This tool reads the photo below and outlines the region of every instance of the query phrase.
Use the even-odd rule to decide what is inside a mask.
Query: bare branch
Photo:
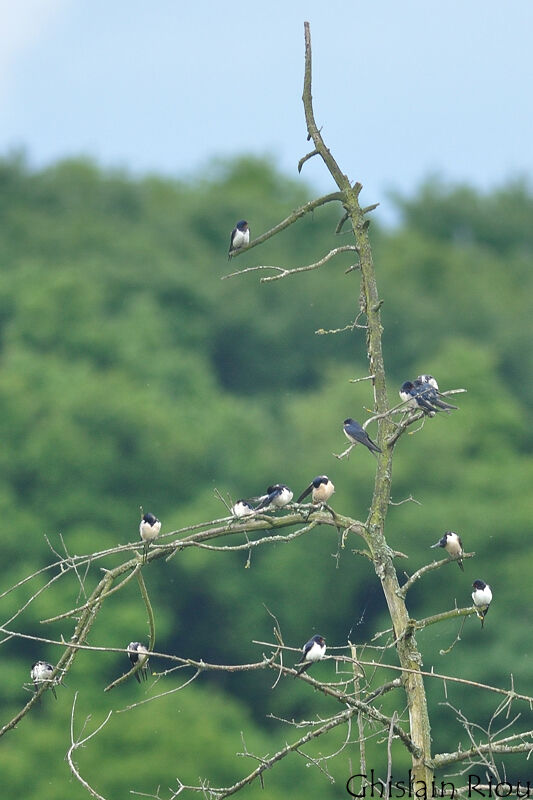
[[[366,660],[358,658],[357,663],[361,665],[396,671],[408,674],[415,673],[422,676],[441,680],[445,682],[452,682],[489,691],[514,700],[521,700],[533,706],[533,696],[518,693],[513,689],[509,690],[483,683],[441,673],[433,671],[425,671],[421,669],[408,668],[380,661],[370,660]],[[254,643],[273,648],[277,647],[275,643],[259,641],[254,641]],[[347,656],[341,656],[342,660],[352,664],[352,659]],[[285,645],[285,649],[293,650],[298,653],[298,648],[290,648]],[[311,677],[305,673],[300,677],[309,679]],[[414,619],[412,622],[413,630],[416,623]],[[373,645],[364,644],[367,649]],[[473,611],[473,609],[463,609],[466,611]],[[336,649],[349,649],[347,646],[345,647]],[[380,649],[375,646],[374,649]],[[343,694],[343,702],[345,697]]]
[[[366,330],[367,326],[358,324],[358,319],[362,316],[363,312],[359,312],[355,320],[347,325],[341,328],[326,330],[322,328],[315,330],[315,334],[319,335],[323,335],[336,334],[348,331],[352,331],[356,329],[362,329]]]
[[[209,545],[202,542],[193,541],[187,543],[187,546],[191,546],[206,550],[226,552],[250,550],[268,543],[289,542],[299,537],[308,533],[318,525],[322,523],[317,520],[312,520],[309,524],[291,534],[283,535],[273,535],[254,540],[249,540],[241,545],[227,545],[223,546]]]
[[[311,88],[312,82],[312,63],[310,29],[309,23],[305,21],[304,25],[305,47],[305,66],[303,95],[302,97],[304,108],[307,130],[313,141],[315,148],[322,158],[330,173],[341,191],[345,191],[351,188],[347,176],[342,173],[337,163],[326,146],[323,140],[315,121],[313,109]]]
[[[311,684],[314,688],[326,695],[335,698],[340,702],[348,705],[360,711],[367,716],[387,728],[391,723],[391,718],[383,714],[373,707],[364,702],[358,700],[351,695],[338,691],[323,683],[318,682],[306,672],[299,673],[294,669],[282,667],[284,674],[293,675],[297,677],[301,680]],[[419,749],[408,734],[399,726],[399,725],[394,724],[394,733],[402,742],[410,753],[416,756],[420,755]],[[275,664],[269,664],[270,668],[278,668]],[[357,664],[364,664],[368,663],[358,660]]]
[[[458,558],[448,557],[438,561],[434,561],[422,567],[411,575],[398,591],[398,596],[405,597],[411,586],[425,574],[448,564],[454,563],[460,559],[467,559],[475,557],[476,553],[472,552],[463,554]]]
[[[457,608],[419,620],[412,620],[413,625],[415,630],[422,630],[431,625],[439,623],[446,620],[462,616],[477,615],[478,609],[474,606],[471,607]],[[443,563],[447,563],[445,559]]]
[[[266,770],[269,769],[276,763],[291,753],[297,750],[310,741],[320,736],[336,727],[347,722],[355,713],[355,709],[348,709],[335,717],[319,728],[310,731],[293,743],[282,748],[269,758],[262,759],[260,765],[248,775],[228,788],[214,789],[210,790],[217,799],[221,800],[234,794],[245,786],[250,784]]]
[[[361,660],[360,663],[364,665],[380,667],[406,673],[415,673],[423,676],[460,684],[488,691],[528,703],[529,705],[533,705],[533,696],[518,693],[513,690],[507,690],[483,683],[431,671],[418,670],[403,668],[395,665],[372,661],[365,661]]]
[[[391,783],[392,765],[392,755],[391,751],[393,734],[393,727],[396,721],[397,715],[395,710],[391,719],[391,723],[389,729],[387,743],[387,774],[385,786],[386,786],[386,791],[385,800],[389,800],[391,795],[390,794]]]
[[[351,245],[345,245],[331,250],[321,259],[314,263],[291,269],[274,266],[265,266],[265,265],[249,267],[226,275],[223,279],[232,277],[259,270],[275,270],[278,274],[265,277],[260,279],[261,284],[277,280],[300,273],[314,270],[319,268],[329,261],[330,259],[339,254],[346,252],[354,251],[355,247]]]
[[[318,152],[315,148],[314,150],[310,152],[300,159],[298,163],[298,173],[300,173],[303,166],[306,162],[307,161],[319,153]]]
[[[92,796],[98,800],[107,800],[92,788],[86,780],[81,776],[73,759],[73,754],[78,748],[83,746],[92,738],[102,730],[109,720],[113,712],[111,710],[105,719],[91,734],[80,740],[75,740],[74,735],[74,719],[75,709],[78,693],[77,691],[74,697],[71,714],[70,731],[71,745],[67,752],[66,757],[72,773],[81,784]]]
[[[155,624],[154,615],[144,580],[140,571],[137,571],[137,578],[142,597],[148,614],[149,630],[149,650],[153,651],[155,644]]]
[[[335,233],[336,234],[340,234],[345,223],[349,218],[349,214],[346,212],[341,218],[336,228]]]
[[[336,459],[341,460],[346,457],[348,457],[352,450],[356,445],[356,443],[354,442],[349,444],[347,448],[339,454],[333,453],[332,454]]]
[[[389,503],[389,504],[393,506],[399,506],[404,504],[408,502],[412,502],[420,506],[422,505],[422,503],[414,498],[413,498],[411,494],[409,497],[397,502],[393,502],[390,498]]]
[[[452,753],[446,753],[435,755],[432,760],[434,767],[439,769],[461,761],[470,760],[481,753],[487,753],[491,752],[505,754],[515,753],[519,752],[530,753],[533,751],[533,730],[529,730],[524,732],[518,733],[502,739],[482,744],[477,744],[468,750],[462,750]],[[520,744],[513,744],[520,740],[522,740]],[[527,743],[526,739],[532,739]]]
[[[268,240],[293,224],[308,213],[312,212],[317,208],[330,202],[339,201],[343,201],[343,195],[339,192],[334,192],[314,200],[310,201],[294,211],[282,221],[272,228],[256,238],[245,247],[242,247],[230,254],[232,258],[239,256],[244,253]],[[222,280],[232,276],[238,272],[231,275],[223,276]]]
[[[441,656],[448,655],[458,642],[461,641],[461,636],[467,619],[466,615],[462,620],[461,624],[457,633],[453,641],[447,648],[443,648],[438,651]]]
[[[118,709],[116,713],[124,713],[145,704],[181,691],[196,680],[202,672],[198,669],[190,678],[180,685],[169,690],[136,702],[129,705],[122,709]],[[105,691],[113,687],[111,684]],[[131,674],[131,670],[129,674]]]
[[[89,601],[83,605],[69,610],[53,617],[39,621],[43,624],[53,623],[64,619],[78,615],[89,608]],[[124,585],[137,575],[138,570],[140,570],[142,565],[139,562],[126,577],[102,596],[101,600],[109,598],[109,597],[122,589]]]

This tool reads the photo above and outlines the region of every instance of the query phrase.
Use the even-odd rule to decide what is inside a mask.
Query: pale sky
[[[234,4],[223,2],[185,3],[179,0],[0,0],[0,155],[22,146],[37,167],[66,156],[89,155],[102,165],[126,168],[137,174],[150,170],[180,178],[208,165],[210,157],[249,153],[271,156],[283,171],[297,179],[296,162],[308,149],[301,101],[303,70],[303,20],[310,20],[313,46],[315,116],[327,142],[345,173],[364,184],[363,203],[380,202],[385,219],[390,213],[389,188],[410,194],[430,172],[450,181],[465,181],[485,190],[512,177],[533,174],[532,45],[533,0],[391,0],[270,1],[266,3]],[[303,176],[321,191],[331,190],[331,180],[316,158],[304,166]]]

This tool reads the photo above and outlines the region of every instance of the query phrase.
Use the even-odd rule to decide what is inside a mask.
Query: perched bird
[[[472,593],[472,599],[476,609],[478,618],[481,620],[481,626],[483,629],[484,619],[488,611],[488,608],[492,600],[492,592],[491,587],[482,580],[478,579],[472,583],[474,590]]]
[[[435,411],[440,409],[449,411],[453,409],[458,410],[457,406],[445,402],[440,399],[440,394],[437,387],[435,386],[436,382],[432,376],[419,376],[414,382],[415,387],[420,396],[422,397],[433,406]],[[433,383],[430,381],[422,381],[426,377],[432,378]]]
[[[54,670],[54,666],[44,661],[38,661],[33,664],[31,668],[30,675],[34,685],[35,691],[37,691],[41,683],[48,682],[55,698],[57,699],[54,683],[52,680],[52,674]]]
[[[326,475],[322,475],[314,478],[310,484],[299,497],[297,501],[299,503],[311,493],[312,497],[312,503],[315,504],[326,503],[335,491],[334,485]]]
[[[463,561],[461,557],[464,552],[461,539],[458,534],[452,531],[446,531],[440,540],[430,547],[433,548],[440,547],[444,548],[451,557],[457,560],[460,569],[464,571]]]
[[[250,515],[255,513],[255,509],[253,507],[248,501],[244,499],[240,499],[234,503],[230,510],[232,515],[238,518]]]
[[[360,443],[367,447],[370,452],[382,453],[382,451],[370,438],[366,432],[358,422],[351,418],[347,418],[343,424],[343,429],[346,436],[351,443],[356,444]]]
[[[148,512],[142,515],[142,516],[139,528],[140,537],[144,543],[143,560],[146,561],[148,550],[151,542],[157,538],[161,529],[161,521],[151,513]]]
[[[228,255],[228,260],[230,259],[232,254],[237,250],[248,245],[250,237],[250,229],[246,220],[239,220],[232,231],[230,239],[230,245]]]
[[[438,391],[439,387],[436,379],[431,375],[427,374],[423,374],[418,376],[415,382],[423,383],[427,383],[431,385],[434,389]]]
[[[281,484],[275,484],[267,488],[267,493],[261,498],[261,502],[257,505],[256,510],[265,508],[271,505],[278,508],[286,506],[293,498],[293,492],[287,485]]]
[[[301,674],[309,668],[311,664],[320,660],[323,658],[326,652],[326,643],[324,638],[320,635],[314,635],[302,648],[303,653],[302,657],[296,666],[301,665],[297,670],[297,675]]]
[[[147,677],[148,669],[148,662],[147,649],[141,642],[130,642],[127,649],[129,658],[133,668],[140,660],[141,664],[140,669],[135,674],[136,679],[140,683],[142,678],[144,681]]]
[[[430,416],[434,416],[438,410],[427,400],[426,400],[418,387],[411,381],[405,381],[400,388],[399,393],[401,400],[406,403],[410,410],[421,410]]]

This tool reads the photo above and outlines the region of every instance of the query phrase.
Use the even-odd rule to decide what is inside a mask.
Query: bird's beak
[[[440,539],[438,542],[433,545],[430,546],[430,549],[436,548],[436,547],[440,546]]]

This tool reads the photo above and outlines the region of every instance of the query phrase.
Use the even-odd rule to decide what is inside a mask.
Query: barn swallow
[[[261,502],[257,505],[256,510],[265,508],[271,505],[280,508],[285,506],[290,503],[293,497],[293,492],[287,485],[281,484],[276,484],[268,487],[266,495],[261,498]]]
[[[161,529],[161,521],[151,513],[147,512],[142,516],[139,528],[140,537],[144,543],[143,558],[146,561],[148,550],[150,543],[158,537]]]
[[[490,586],[481,580],[477,579],[473,583],[474,592],[472,592],[472,599],[475,606],[478,618],[481,620],[481,626],[483,629],[484,619],[488,611],[489,606],[492,600],[492,591]]]
[[[56,699],[57,699],[54,683],[52,680],[52,674],[54,670],[54,666],[44,661],[38,661],[33,664],[31,668],[30,674],[36,693],[39,688],[39,684],[44,683],[49,683],[51,691]]]
[[[432,375],[426,374],[422,374],[417,377],[415,383],[427,383],[431,385],[435,390],[439,391],[439,387],[436,379]]]
[[[426,400],[420,391],[420,387],[415,386],[413,382],[409,381],[405,381],[400,388],[399,394],[402,401],[405,402],[410,410],[421,410],[430,416],[434,416],[439,409],[437,409]]]
[[[414,385],[419,394],[429,403],[434,407],[436,411],[440,409],[447,410],[458,409],[458,407],[454,405],[445,402],[440,399],[438,389],[430,382],[425,382],[420,379],[427,376],[421,376],[414,381]],[[435,379],[432,380],[436,383]]]
[[[141,642],[130,642],[127,649],[129,658],[133,668],[141,660],[141,666],[134,675],[139,683],[147,678],[148,668],[148,662],[147,649]]]
[[[315,504],[326,503],[335,491],[334,485],[326,475],[322,475],[314,478],[311,483],[298,498],[297,503],[299,503],[311,493],[312,495],[312,503]]]
[[[232,515],[239,518],[256,513],[255,510],[252,506],[248,501],[244,499],[240,499],[232,506],[230,510]]]
[[[316,662],[322,659],[326,652],[326,643],[324,638],[320,635],[314,635],[310,640],[306,642],[302,649],[303,654],[296,666],[301,665],[297,670],[297,674],[300,675],[310,667],[312,663]]]
[[[230,245],[228,255],[228,260],[230,259],[233,253],[239,249],[248,245],[250,237],[250,232],[247,220],[239,220],[232,231],[230,239]]]
[[[358,422],[351,418],[347,418],[343,424],[343,429],[346,436],[351,443],[356,444],[360,443],[367,447],[370,452],[382,453],[382,451],[370,438],[366,432]]]
[[[457,560],[457,562],[462,571],[464,571],[463,561],[461,557],[464,552],[461,539],[458,534],[452,531],[446,531],[440,540],[430,547],[433,548],[440,547],[444,548],[451,557]]]

